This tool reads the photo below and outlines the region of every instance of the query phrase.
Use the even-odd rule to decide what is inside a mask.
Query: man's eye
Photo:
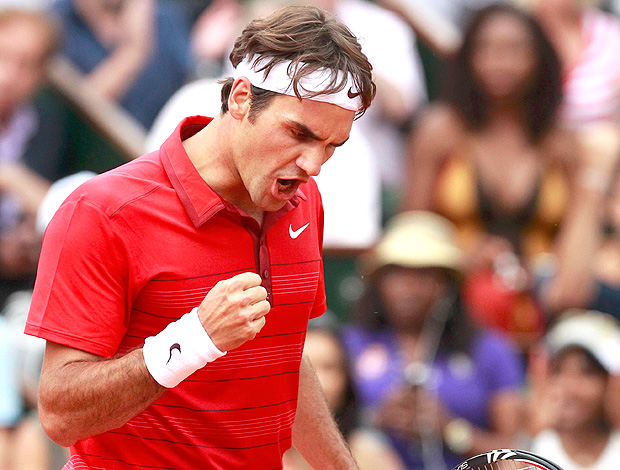
[[[295,131],[293,129],[292,133],[293,137],[299,140],[306,140],[308,139],[307,135],[301,132]]]

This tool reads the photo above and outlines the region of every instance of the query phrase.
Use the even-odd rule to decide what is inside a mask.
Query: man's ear
[[[246,77],[240,77],[235,80],[232,86],[228,101],[229,114],[234,118],[240,120],[247,116],[250,109],[252,93],[251,92],[251,84]]]

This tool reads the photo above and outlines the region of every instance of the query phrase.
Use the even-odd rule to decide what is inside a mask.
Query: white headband
[[[350,73],[348,75],[347,83],[344,89],[335,93],[321,93],[327,86],[332,77],[333,72],[328,69],[321,69],[301,78],[298,83],[298,90],[302,98],[334,104],[345,109],[358,112],[362,105],[362,101]],[[254,61],[254,66],[244,58],[233,71],[233,78],[246,77],[253,86],[274,92],[297,97],[292,85],[292,79],[287,72],[291,62],[287,61],[275,64],[266,77],[263,70],[257,71],[260,67],[260,58]],[[343,72],[338,71],[338,81],[342,78]],[[312,96],[316,91],[321,94]]]

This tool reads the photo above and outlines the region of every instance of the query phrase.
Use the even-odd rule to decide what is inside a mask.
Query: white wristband
[[[214,344],[198,318],[198,309],[194,308],[190,313],[186,314],[176,321],[171,323],[157,335],[146,338],[143,350],[143,355],[147,368],[154,379],[161,385],[168,388],[173,388],[190,375],[210,362],[226,354],[218,349]]]

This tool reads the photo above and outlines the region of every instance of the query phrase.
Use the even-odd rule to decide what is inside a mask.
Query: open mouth
[[[298,186],[301,182],[296,179],[288,179],[278,178],[277,183],[278,191],[286,194],[290,194],[296,191]]]

